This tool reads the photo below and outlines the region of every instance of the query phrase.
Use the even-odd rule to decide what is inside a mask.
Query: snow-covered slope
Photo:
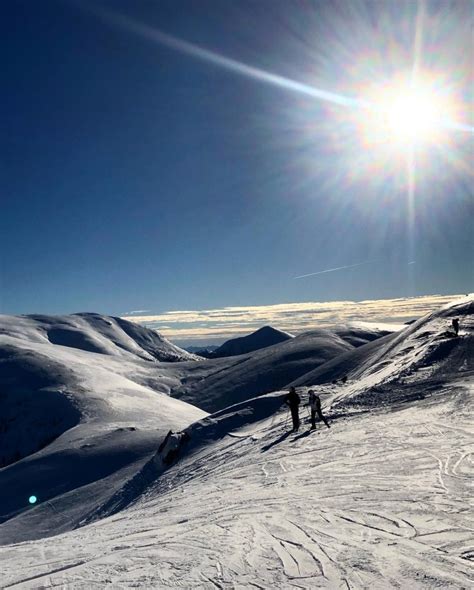
[[[350,383],[344,390],[343,397],[350,397],[353,403],[368,403],[369,397],[374,404],[394,402],[397,397],[405,398],[405,389],[409,386],[430,377],[430,386],[424,389],[426,396],[431,389],[441,387],[445,379],[449,381],[456,377],[456,372],[452,376],[450,366],[471,368],[474,350],[470,331],[474,312],[474,296],[466,296],[433,313],[427,315],[412,323],[402,331],[388,336],[341,356],[294,381],[293,385],[310,385],[324,383],[343,374],[349,377]],[[459,337],[455,336],[451,323],[453,318],[459,318],[461,327]]]
[[[195,355],[191,354],[173,344],[157,332],[127,321],[120,318],[91,313],[82,313],[64,316],[51,316],[37,315],[15,316],[0,316],[0,335],[12,336],[28,342],[49,343],[97,353],[129,359],[158,360],[158,361],[175,362],[200,359]]]
[[[189,367],[179,386],[170,390],[172,395],[211,412],[253,397],[285,387],[288,383],[330,360],[367,342],[377,339],[387,332],[374,329],[344,327],[333,331],[322,329],[306,332],[283,342],[245,355],[199,363]],[[176,376],[182,371],[181,367],[168,367],[167,374]]]
[[[141,346],[128,336],[121,336],[118,326],[111,318],[111,339],[89,325],[108,320],[88,316],[69,319],[59,318],[55,325],[53,318],[13,318],[2,316],[0,340],[0,468],[0,522],[4,523],[1,527],[0,537],[21,540],[72,529],[98,503],[102,502],[123,484],[123,480],[132,476],[155,450],[168,430],[181,429],[206,414],[197,408],[169,397],[146,385],[147,378],[154,386],[154,373],[161,364],[140,359],[146,345],[158,355],[158,347],[152,337],[146,342],[146,333],[137,332]],[[34,527],[27,516],[29,495],[36,495],[42,503],[38,506]],[[162,341],[160,353],[169,358],[167,343]],[[56,507],[55,516],[49,515],[52,499]],[[93,341],[94,351],[84,350]],[[166,377],[157,380],[166,388]]]
[[[265,326],[246,336],[232,339],[227,341],[215,350],[212,353],[213,358],[225,357],[239,355],[255,351],[294,338],[291,334],[274,328],[270,326]]]
[[[69,588],[229,588],[426,589],[466,589],[472,587],[473,527],[471,508],[474,445],[472,435],[473,349],[472,297],[421,320],[362,359],[359,368],[352,367],[348,385],[327,385],[322,409],[330,416],[331,429],[321,428],[290,435],[282,392],[272,393],[223,410],[190,426],[188,452],[172,467],[130,495],[121,512],[57,537],[3,547],[0,554],[3,587],[24,588],[64,587]],[[449,335],[449,322],[454,315],[461,318],[460,338]],[[36,525],[38,506],[28,513],[31,525]],[[52,500],[49,514],[52,519],[58,517]],[[306,402],[306,386],[298,390]],[[9,536],[0,527],[5,542]],[[147,474],[156,458],[150,459]]]
[[[344,378],[353,378],[353,371],[357,370],[360,366],[375,354],[382,350],[385,344],[390,342],[397,337],[397,333],[392,333],[384,336],[379,339],[369,342],[355,349],[352,349],[324,363],[313,370],[292,381],[289,385],[295,386],[323,384]]]

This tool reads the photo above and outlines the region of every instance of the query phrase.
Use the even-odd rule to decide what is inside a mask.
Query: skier
[[[310,407],[311,411],[311,430],[316,429],[315,418],[317,413],[319,420],[323,421],[328,428],[331,428],[327,420],[322,413],[321,406],[321,401],[319,397],[315,394],[314,390],[309,390],[309,399],[308,403]]]
[[[456,337],[457,335],[458,337],[459,329],[459,320],[458,318],[454,318],[452,321],[452,326]]]
[[[292,432],[297,432],[299,428],[300,423],[299,416],[299,410],[300,398],[296,392],[295,387],[290,387],[288,395],[286,396],[285,403],[289,406],[291,413],[293,425],[293,429]]]

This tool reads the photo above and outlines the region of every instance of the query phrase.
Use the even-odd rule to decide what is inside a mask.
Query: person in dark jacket
[[[328,428],[330,428],[329,424],[327,420],[322,413],[321,405],[321,401],[318,395],[315,394],[314,390],[309,390],[309,396],[308,403],[310,407],[311,413],[311,429],[316,429],[315,418],[317,413],[319,420],[323,421]]]
[[[299,428],[300,424],[299,415],[299,410],[300,398],[296,392],[295,387],[290,387],[288,395],[286,396],[285,403],[289,406],[291,413],[293,425],[293,432],[297,432]]]
[[[459,332],[459,318],[454,318],[452,321],[452,325],[454,332],[455,336],[458,336]]]

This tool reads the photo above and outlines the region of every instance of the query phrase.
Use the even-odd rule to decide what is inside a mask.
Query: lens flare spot
[[[32,494],[29,498],[29,502],[30,504],[34,504],[37,503],[37,496],[33,495]]]

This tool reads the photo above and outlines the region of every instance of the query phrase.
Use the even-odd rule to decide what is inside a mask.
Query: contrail
[[[362,262],[351,265],[348,265],[334,268],[328,269],[294,277],[294,280],[308,277],[337,271],[356,267],[374,262],[376,262],[376,260],[370,260]]]

